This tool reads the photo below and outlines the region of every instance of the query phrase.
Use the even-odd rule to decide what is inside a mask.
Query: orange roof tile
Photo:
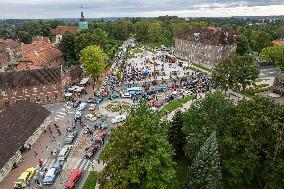
[[[76,26],[57,26],[57,28],[51,30],[52,35],[62,35],[66,32],[70,32],[70,33],[74,34],[78,32],[78,27]]]

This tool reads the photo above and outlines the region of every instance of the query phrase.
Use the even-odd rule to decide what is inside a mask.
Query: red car
[[[77,184],[79,180],[82,175],[82,173],[81,169],[77,168],[78,169],[74,169],[71,173],[69,177],[64,186],[65,188],[66,189],[71,189],[75,188],[75,187]]]
[[[104,91],[102,94],[103,97],[107,97],[109,95],[108,91]]]
[[[106,136],[107,134],[107,132],[105,131],[101,131],[100,133],[96,135],[95,140],[95,142],[102,143],[102,142]]]

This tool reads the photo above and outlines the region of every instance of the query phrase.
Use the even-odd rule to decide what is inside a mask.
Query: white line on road
[[[79,168],[82,170],[83,167],[86,161],[86,160],[85,158],[82,164],[81,164]]]
[[[87,161],[83,169],[83,170],[87,170],[88,167],[90,163],[90,160],[87,160]]]
[[[79,159],[74,169],[78,168],[80,164],[83,159]]]

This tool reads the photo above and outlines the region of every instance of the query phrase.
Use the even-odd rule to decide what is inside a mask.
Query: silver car
[[[74,132],[69,132],[65,139],[65,143],[67,144],[71,144],[74,140],[77,135],[77,131],[72,131]]]

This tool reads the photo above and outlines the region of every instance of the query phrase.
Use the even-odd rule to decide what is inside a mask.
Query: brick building
[[[236,50],[235,35],[236,35],[234,30],[229,28],[225,29],[209,27],[205,29],[195,28],[190,28],[184,32],[178,35],[175,39],[175,55],[184,58],[188,59],[192,63],[196,63],[211,69],[221,60],[229,55]]]
[[[72,34],[76,34],[78,31],[79,30],[77,26],[57,26],[57,28],[51,30],[52,36],[52,42],[56,44],[59,44],[61,41],[64,34],[64,33],[68,32]]]
[[[78,66],[73,66],[75,67],[67,68],[60,67],[54,68],[41,69],[33,70],[28,70],[9,72],[4,72],[0,73],[0,109],[13,105],[22,100],[30,102],[43,104],[55,102],[59,102],[64,100],[64,91],[65,87],[74,83],[78,82],[79,79],[82,73],[82,69]]]
[[[281,75],[276,76],[273,84],[272,89],[273,93],[279,94],[280,96],[284,96],[284,76],[283,74]]]
[[[64,64],[65,62],[63,53],[48,40],[48,38],[42,38],[38,37],[33,39],[35,40],[30,44],[25,44],[21,45],[21,54],[22,56],[18,63],[17,67],[16,68],[17,71],[26,70],[38,69],[47,68],[57,67]]]

